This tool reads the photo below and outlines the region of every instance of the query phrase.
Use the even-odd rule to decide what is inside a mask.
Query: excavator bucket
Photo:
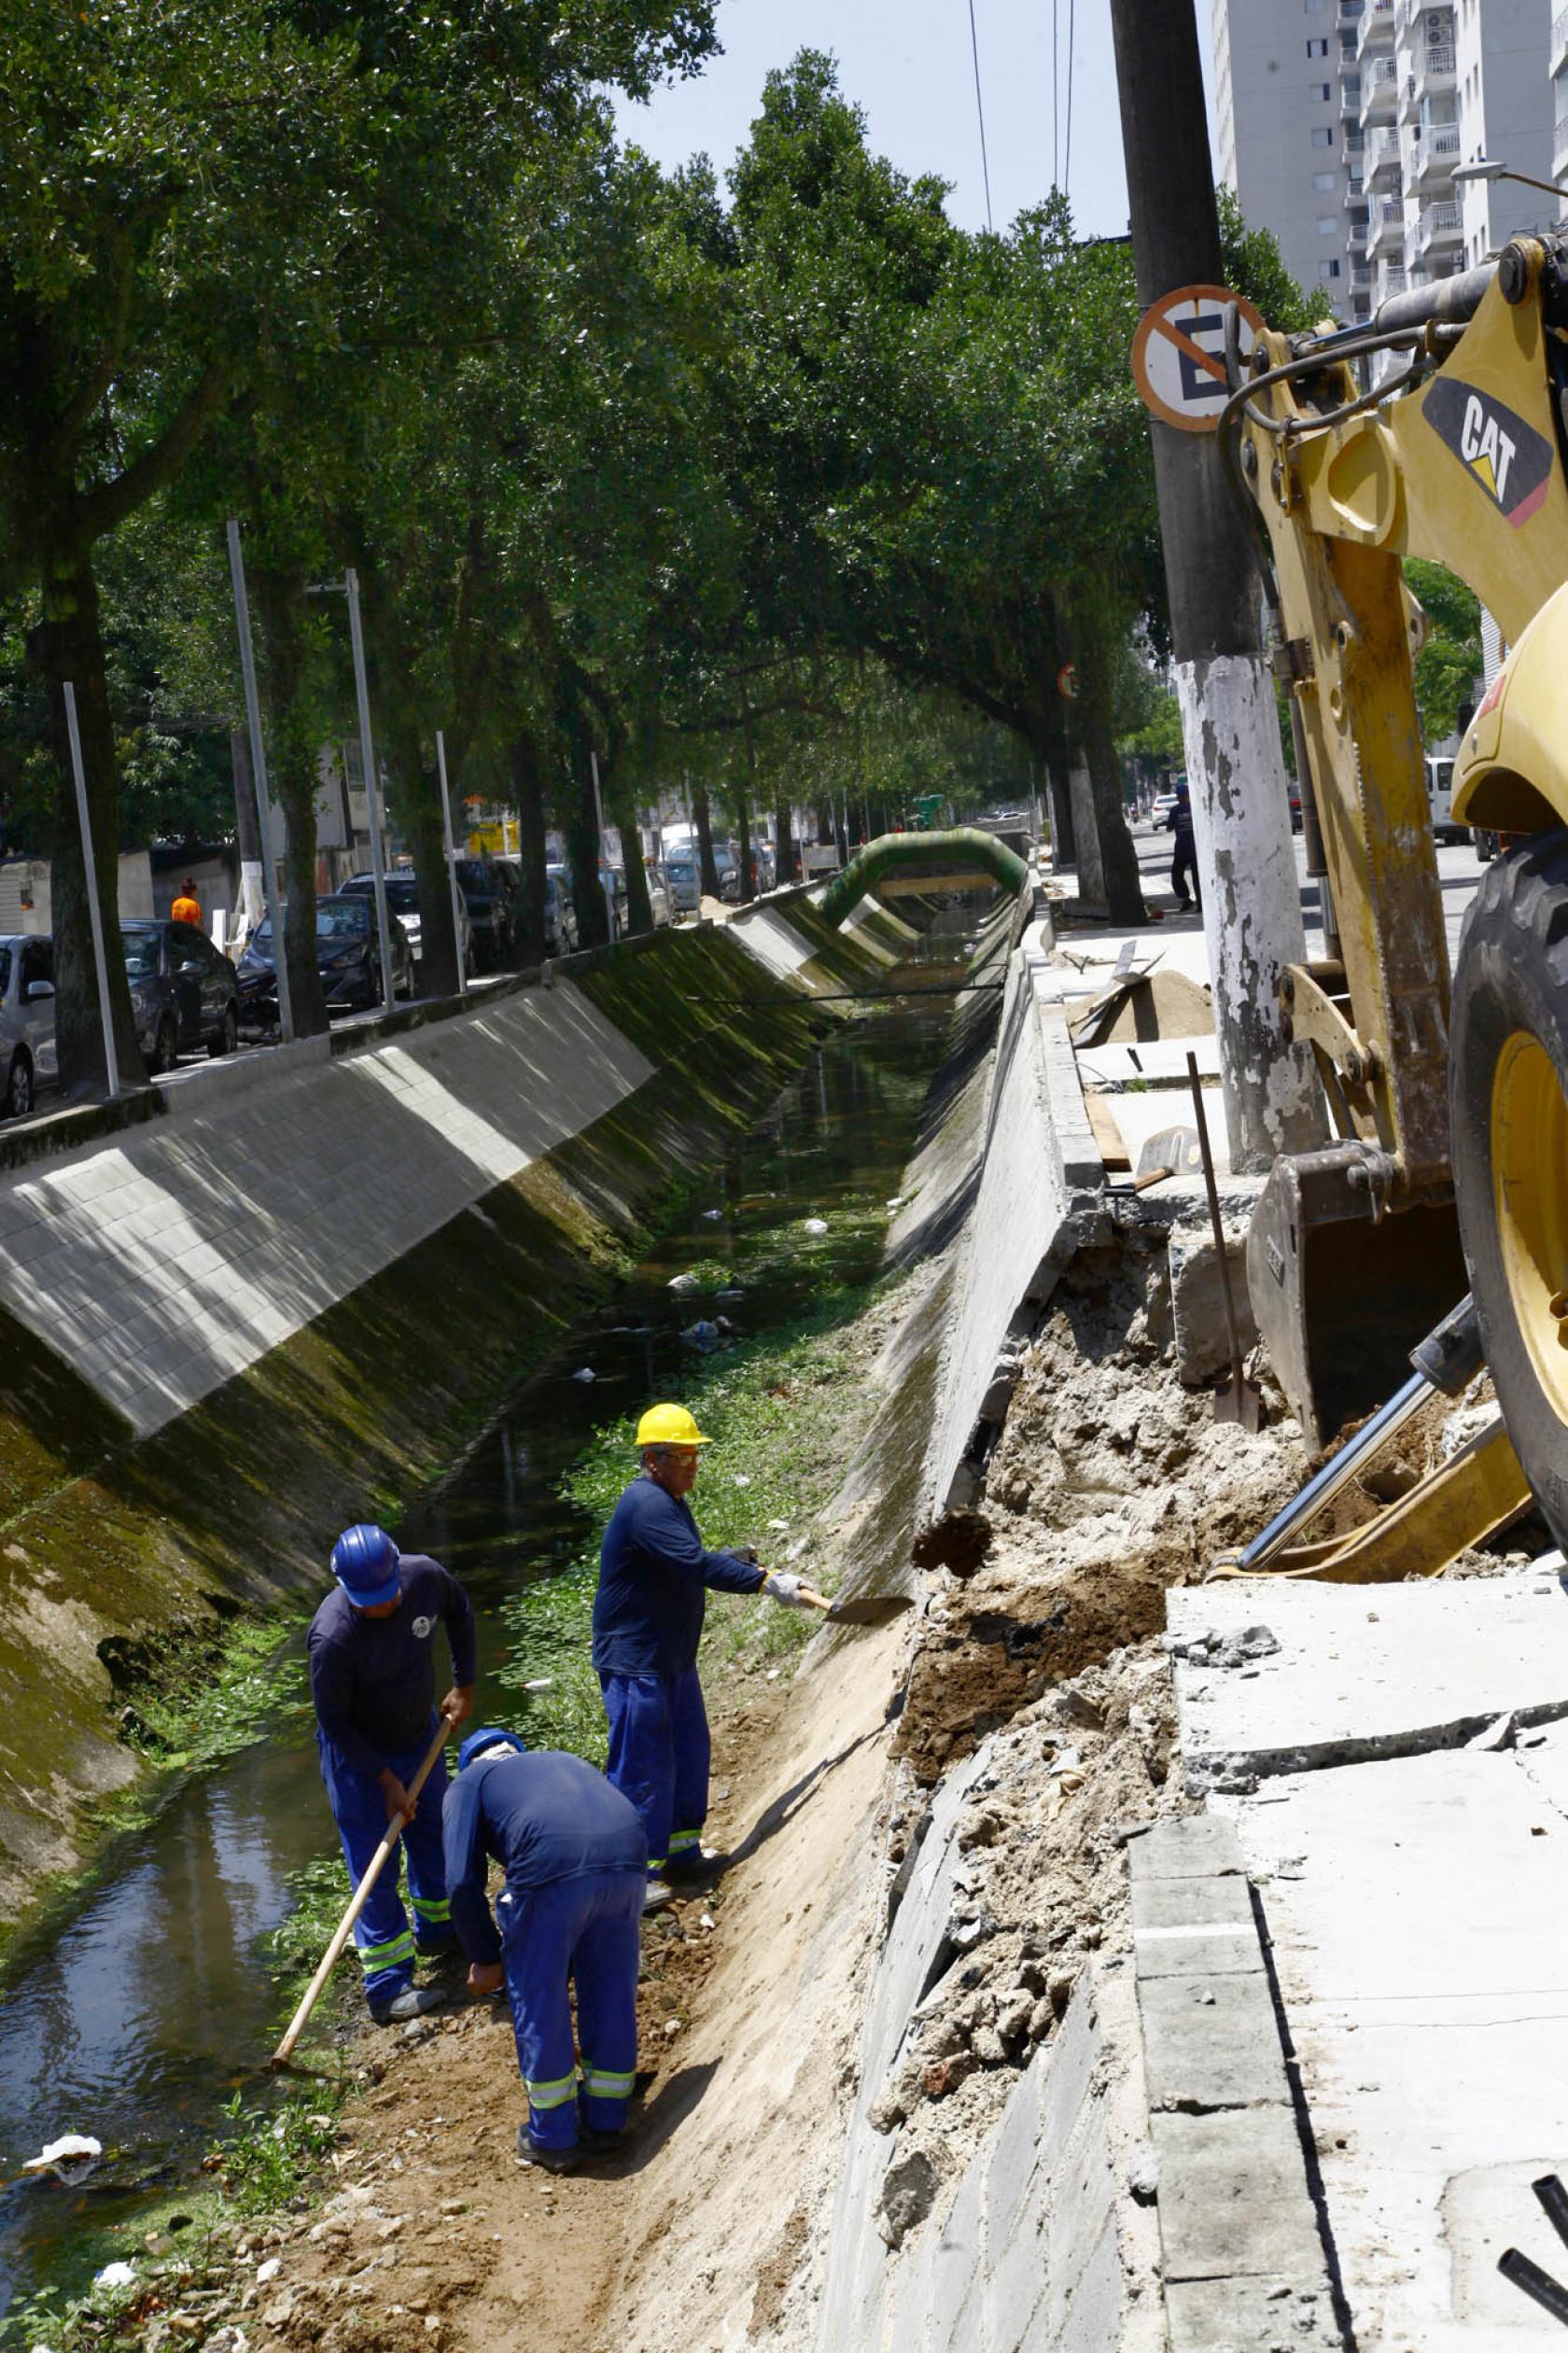
[[[1408,1351],[1470,1287],[1452,1204],[1426,1204],[1375,1217],[1375,1183],[1365,1146],[1342,1144],[1277,1161],[1254,1209],[1247,1242],[1248,1282],[1255,1321],[1274,1373],[1311,1450],[1318,1450],[1392,1394],[1408,1377]]]

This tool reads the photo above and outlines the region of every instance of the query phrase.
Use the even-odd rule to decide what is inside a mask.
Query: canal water
[[[264,1942],[288,1912],[287,1875],[334,1847],[296,1643],[281,1661],[280,1684],[291,1693],[267,1738],[190,1784],[142,1835],[54,1943],[16,1982],[0,2013],[0,2310],[20,2291],[77,2280],[83,2234],[125,2218],[196,2173],[236,2086],[248,2100],[268,2097],[264,2063],[283,2021]],[[950,995],[926,1007],[902,1006],[837,1029],[687,1205],[653,1252],[609,1303],[580,1324],[519,1391],[455,1478],[412,1512],[397,1533],[405,1548],[432,1551],[466,1581],[481,1610],[481,1721],[486,1707],[485,1670],[498,1663],[504,1638],[487,1604],[571,1561],[594,1534],[560,1492],[563,1476],[598,1431],[679,1390],[693,1362],[693,1322],[716,1312],[710,1299],[670,1286],[685,1268],[728,1256],[813,1215],[848,1229],[827,1266],[819,1245],[798,1268],[780,1249],[764,1251],[770,1272],[722,1308],[743,1339],[765,1335],[799,1315],[824,1279],[858,1282],[876,1271],[881,1218],[834,1219],[833,1212],[885,1208],[915,1145],[921,1105],[946,1037]],[[79,2188],[16,2177],[20,2162],[65,2131],[94,2134],[105,2146],[105,2164]],[[506,1720],[517,1704],[490,1687],[489,1708]]]

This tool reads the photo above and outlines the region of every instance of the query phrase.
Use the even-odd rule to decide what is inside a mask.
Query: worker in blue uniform
[[[352,1884],[356,1887],[391,1825],[400,1823],[415,1926],[412,1931],[399,1891],[398,1858],[392,1857],[372,1888],[354,1930],[371,2016],[382,2024],[413,2018],[439,2004],[437,1992],[413,1985],[416,1957],[434,1956],[454,1944],[442,1861],[441,1821],[446,1763],[439,1757],[416,1803],[407,1792],[443,1717],[455,1728],[471,1713],[477,1640],[472,1608],[460,1583],[426,1555],[402,1555],[385,1530],[362,1523],[342,1534],[330,1557],[336,1587],[315,1614],[307,1645],[321,1769]],[[434,1636],[444,1627],[454,1680],[438,1713],[435,1706]]]
[[[608,1777],[635,1805],[646,1831],[650,1859],[645,1908],[654,1909],[671,1898],[671,1884],[703,1875],[712,1862],[700,1846],[707,1802],[711,1742],[696,1664],[708,1590],[767,1596],[785,1605],[803,1605],[801,1579],[787,1573],[767,1573],[749,1552],[705,1549],[687,1497],[697,1478],[698,1450],[708,1442],[684,1408],[665,1403],[648,1409],[637,1426],[642,1472],[624,1491],[605,1530],[594,1613],[592,1659],[600,1681],[609,1726]]]
[[[507,1988],[528,2112],[516,2136],[519,2161],[556,2173],[569,2170],[586,2150],[609,2149],[624,2127],[637,2064],[637,1992],[647,1843],[635,1808],[583,1759],[563,1751],[526,1752],[515,1734],[495,1728],[474,1731],[461,1745],[458,1774],[447,1795],[443,1814],[445,1870],[455,1927],[469,1961],[469,1986],[478,1996]],[[487,1859],[498,1861],[506,1880],[493,1915],[486,1894]],[[575,2048],[568,1986],[576,1988],[577,2037]]]

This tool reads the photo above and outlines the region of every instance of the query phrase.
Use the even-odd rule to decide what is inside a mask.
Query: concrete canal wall
[[[0,1900],[12,1938],[38,1896],[147,1795],[148,1768],[119,1721],[145,1679],[192,1686],[226,1617],[318,1583],[324,1550],[345,1520],[386,1516],[452,1464],[502,1395],[587,1303],[609,1289],[683,1171],[706,1165],[794,1071],[832,1014],[810,1005],[813,987],[841,987],[845,948],[823,965],[805,902],[775,903],[764,916],[580,959],[553,985],[510,985],[458,1009],[196,1071],[106,1118],[67,1112],[13,1144],[0,1180]],[[761,924],[774,948],[766,959],[745,944]]]

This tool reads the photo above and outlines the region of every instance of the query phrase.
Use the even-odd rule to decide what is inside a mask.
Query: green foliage
[[[273,2214],[307,2186],[336,2137],[336,2112],[344,2087],[318,2081],[309,2092],[273,2106],[247,2104],[243,2091],[236,2092],[222,2110],[230,2128],[213,2146],[208,2157],[229,2207],[242,2214]]]
[[[177,1643],[166,1657],[148,1660],[144,1676],[137,1683],[125,1730],[137,1746],[162,1767],[200,1771],[249,1745],[264,1729],[286,1716],[302,1717],[310,1707],[304,1654],[296,1638],[281,1635],[276,1621],[244,1618],[226,1626],[217,1643],[197,1656],[189,1642]]]
[[[1435,743],[1458,731],[1460,706],[1476,698],[1482,671],[1479,602],[1464,583],[1442,565],[1413,557],[1404,565],[1407,582],[1427,614],[1428,637],[1415,663],[1416,697],[1425,741]]]

